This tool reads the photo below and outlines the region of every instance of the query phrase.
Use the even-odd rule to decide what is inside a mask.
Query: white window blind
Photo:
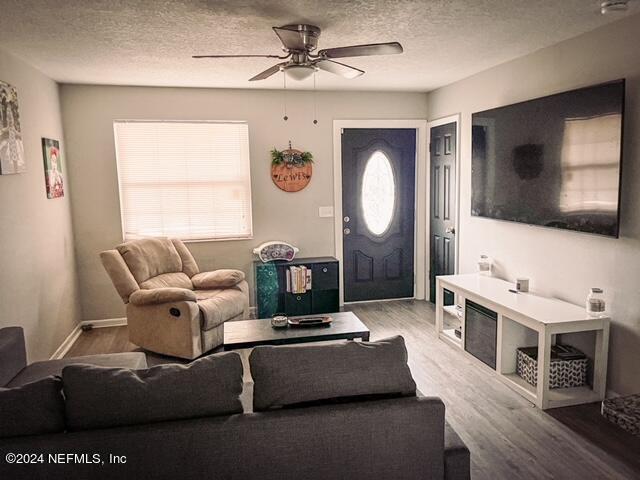
[[[115,121],[114,127],[124,239],[130,239],[151,236],[170,236],[186,240],[231,239],[251,238],[252,232],[248,126],[244,123],[133,121]]]

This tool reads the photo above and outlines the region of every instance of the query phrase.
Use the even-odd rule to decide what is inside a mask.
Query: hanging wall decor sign
[[[289,148],[280,152],[274,148],[271,152],[272,161],[271,170],[271,174],[272,180],[277,187],[286,192],[296,192],[305,188],[311,180],[312,174],[313,155],[309,152],[303,152],[299,150],[291,148],[291,143],[289,143]]]
[[[47,197],[50,199],[63,197],[64,193],[62,171],[62,162],[59,144],[58,140],[42,138],[43,157],[45,173],[45,181]]]
[[[0,81],[0,175],[13,174],[21,173],[26,171],[24,152],[19,113],[17,92],[16,88],[6,83]]]

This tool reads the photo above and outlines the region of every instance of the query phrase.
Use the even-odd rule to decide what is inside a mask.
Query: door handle
[[[448,234],[456,235],[455,234],[455,228],[453,227],[448,227],[445,229],[445,233]]]

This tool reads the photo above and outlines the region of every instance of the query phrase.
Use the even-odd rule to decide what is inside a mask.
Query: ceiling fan
[[[283,44],[284,55],[194,55],[193,58],[274,58],[286,61],[277,64],[249,79],[249,81],[264,80],[283,70],[291,79],[300,80],[307,78],[319,69],[351,79],[366,73],[362,70],[339,62],[333,59],[351,57],[396,54],[403,53],[403,47],[397,42],[371,44],[322,49],[314,53],[322,30],[317,26],[305,24],[294,24],[272,28]]]

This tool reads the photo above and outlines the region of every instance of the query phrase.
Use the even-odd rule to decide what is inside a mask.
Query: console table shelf
[[[467,300],[497,313],[496,364],[495,370],[499,379],[504,383],[540,408],[545,409],[601,401],[605,398],[606,378],[610,319],[606,317],[590,317],[584,308],[556,299],[539,296],[531,293],[512,293],[513,284],[500,279],[473,274],[440,276],[436,278],[436,328],[440,339],[458,348],[465,349],[465,305]],[[555,344],[557,334],[584,332],[595,331],[595,352],[593,361],[593,378],[591,384],[583,387],[549,389],[549,367],[551,359],[551,346]],[[516,348],[538,345],[538,359],[537,386],[533,386],[516,374]],[[456,338],[454,330],[447,325],[452,315],[458,318],[461,324],[462,338]],[[457,304],[462,306],[462,310],[458,310],[455,305],[444,306],[445,290],[453,293]]]

